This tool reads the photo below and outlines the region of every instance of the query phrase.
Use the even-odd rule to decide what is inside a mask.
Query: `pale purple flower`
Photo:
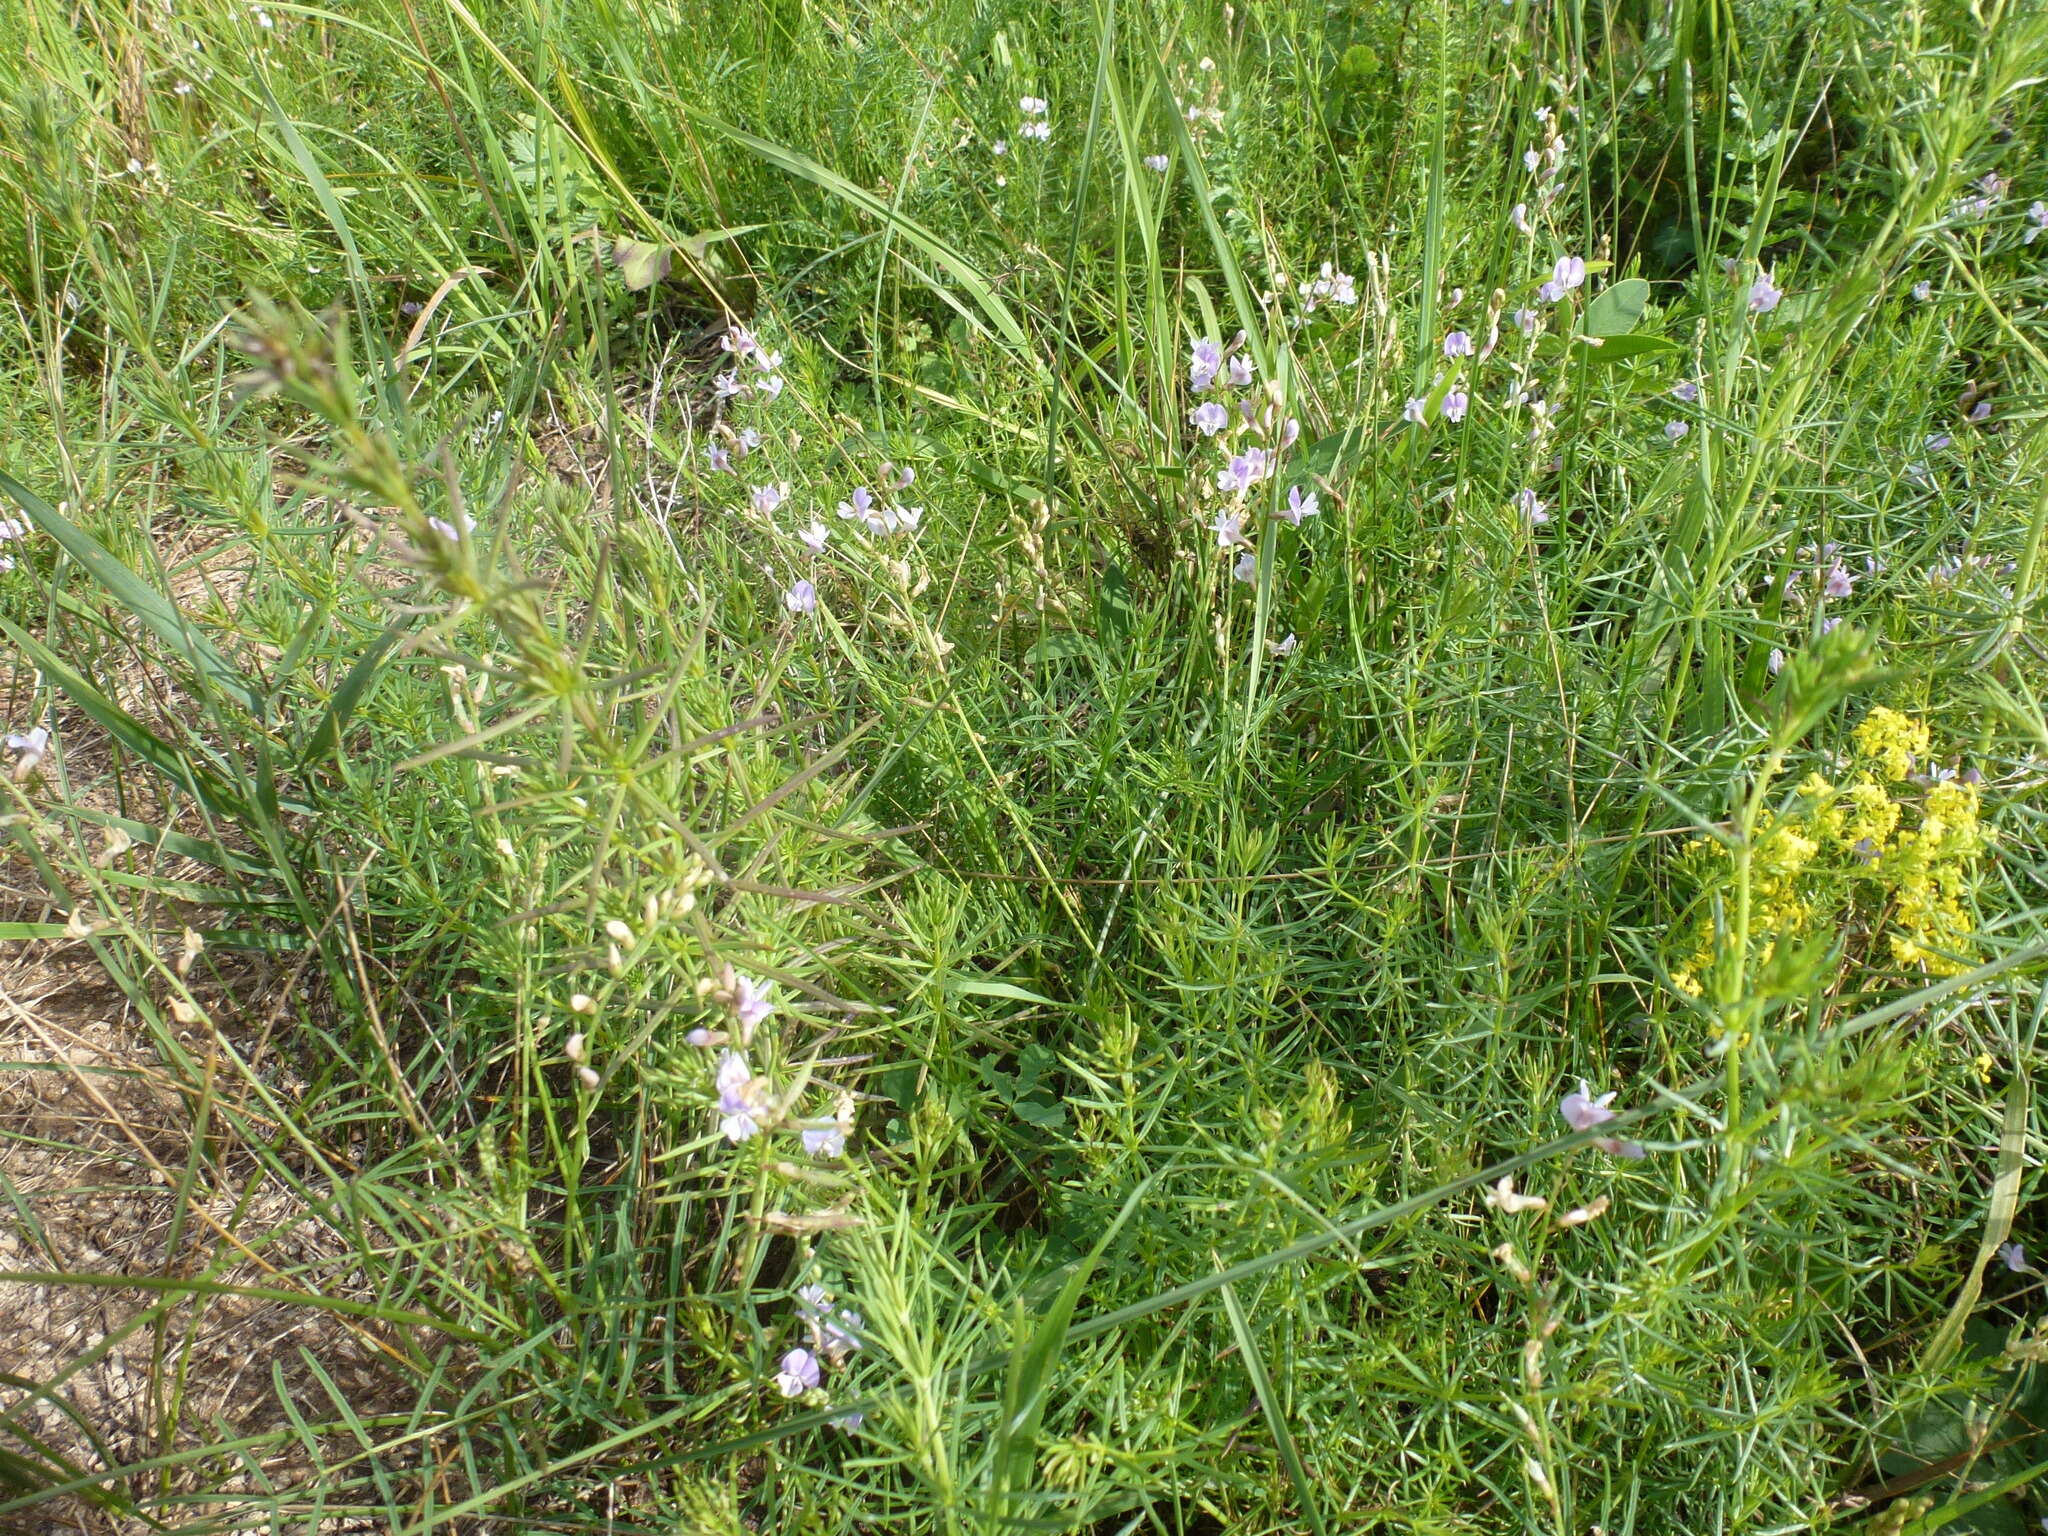
[[[1562,292],[1573,290],[1583,285],[1586,275],[1585,261],[1581,257],[1568,255],[1558,259],[1553,268],[1552,280]]]
[[[1851,595],[1854,589],[1854,576],[1841,562],[1836,562],[1823,575],[1822,593],[1829,598],[1845,598]]]
[[[767,374],[756,381],[754,387],[759,394],[769,400],[778,398],[784,387],[785,381],[781,373]]]
[[[1531,334],[1540,328],[1543,317],[1535,310],[1526,306],[1517,308],[1513,313],[1512,318],[1519,331],[1526,335]]]
[[[1452,390],[1445,395],[1441,407],[1441,413],[1444,418],[1454,424],[1462,422],[1469,408],[1469,396],[1465,391]]]
[[[837,514],[841,519],[855,519],[872,528],[875,512],[874,495],[864,486],[856,486],[850,494],[850,500],[838,503]]]
[[[1920,302],[1926,302],[1930,300],[1932,295],[1932,286],[1930,281],[1922,280],[1914,285],[1911,291],[1914,299]]]
[[[882,467],[883,477],[888,480],[894,489],[901,490],[907,489],[915,482],[916,474],[914,467],[907,465],[898,468],[891,463],[885,461]]]
[[[1699,399],[1700,387],[1696,382],[1689,380],[1681,380],[1671,386],[1670,392],[1673,397],[1683,403],[1694,403]]]
[[[427,521],[430,528],[442,538],[450,543],[459,541],[463,535],[473,531],[475,526],[474,519],[466,514],[459,514],[461,521],[460,529],[450,521],[437,517],[429,517]]]
[[[1242,553],[1232,568],[1233,579],[1241,583],[1250,584],[1255,581],[1257,572],[1257,558],[1255,553],[1248,549]]]
[[[1317,496],[1313,491],[1305,491],[1298,485],[1290,488],[1286,503],[1276,510],[1276,516],[1298,528],[1304,519],[1318,515],[1320,508]]]
[[[1240,513],[1224,510],[1218,512],[1209,526],[1216,536],[1219,549],[1229,549],[1241,542],[1244,518]]]
[[[791,1350],[783,1356],[774,1383],[781,1396],[787,1399],[793,1399],[819,1387],[823,1378],[818,1359],[808,1350],[800,1347]]]
[[[6,517],[0,517],[0,543],[25,538],[29,531],[28,527],[22,520]]]
[[[1402,418],[1405,422],[1421,424],[1426,423],[1426,401],[1424,397],[1409,397],[1403,407]]]
[[[1688,434],[1689,424],[1682,420],[1674,419],[1666,422],[1663,431],[1668,440],[1675,443]]]
[[[817,611],[818,597],[814,583],[807,579],[800,579],[784,593],[784,605],[792,615],[808,615]]]
[[[1976,403],[1968,413],[1968,420],[1974,423],[1988,420],[1992,413],[1992,403],[1986,398]]]
[[[1474,349],[1473,341],[1469,334],[1462,330],[1454,330],[1446,335],[1442,345],[1444,356],[1448,359],[1454,359],[1471,355]]]
[[[755,1092],[751,1070],[743,1054],[728,1049],[722,1054],[715,1075],[720,1117],[720,1133],[731,1143],[737,1145],[759,1134],[766,1107]]]
[[[1768,313],[1777,307],[1784,295],[1768,275],[1760,274],[1749,288],[1748,307],[1751,313],[1757,314]]]
[[[773,513],[789,495],[790,487],[788,482],[766,484],[752,488],[750,495],[750,503],[755,512],[765,516]]]
[[[1769,654],[1768,663],[1769,672],[1774,676],[1781,672],[1786,661],[1786,656],[1782,649],[1774,647]]]
[[[1940,451],[1950,446],[1953,440],[1950,434],[1943,432],[1938,432],[1927,437],[1924,442],[1924,447],[1930,451]]]
[[[1159,174],[1165,174],[1169,167],[1169,159],[1164,153],[1145,156],[1142,162],[1147,169]]]
[[[1300,433],[1300,424],[1297,418],[1288,418],[1283,424],[1278,447],[1283,451],[1292,447],[1299,437]]]
[[[771,999],[774,985],[742,974],[735,977],[733,1010],[743,1029],[749,1033],[776,1011]]]
[[[2038,238],[2048,231],[2048,204],[2038,200],[2029,205],[2026,216],[2031,226],[2023,234],[2023,243],[2030,245]]]
[[[800,532],[798,537],[813,554],[821,554],[829,538],[829,530],[814,517],[808,527]]]
[[[835,1160],[844,1155],[846,1144],[845,1132],[835,1124],[820,1128],[805,1128],[800,1132],[803,1148],[807,1155]]]
[[[2017,1273],[2027,1272],[2030,1268],[2024,1247],[2019,1241],[2008,1241],[1997,1250],[1997,1255],[2008,1270]],[[2039,208],[2043,205],[2036,203],[2034,207]]]
[[[1049,109],[1049,103],[1044,99],[1026,95],[1019,100],[1019,110],[1028,117],[1044,117]]]
[[[17,761],[13,773],[17,780],[24,779],[34,771],[47,754],[51,738],[51,732],[44,726],[37,726],[24,733],[7,733],[4,744],[7,751],[17,754]]]
[[[687,1044],[699,1048],[706,1048],[724,1037],[704,1027],[698,1026],[688,1031],[684,1037]]]
[[[735,324],[720,339],[721,350],[731,353],[742,360],[759,349],[755,338],[745,327]]]
[[[1205,392],[1210,388],[1223,364],[1222,350],[1215,340],[1205,337],[1196,341],[1191,349],[1190,386],[1196,393]]]
[[[1049,123],[1041,119],[1027,121],[1020,124],[1017,131],[1020,138],[1042,142],[1049,141],[1051,131]]]
[[[1550,516],[1544,504],[1533,489],[1525,487],[1517,493],[1513,499],[1515,507],[1530,523],[1539,525],[1550,521]]]
[[[990,147],[990,152],[996,156],[1002,156],[1007,154],[1009,147],[1008,141],[1000,138],[993,141]]]
[[[1560,1103],[1560,1112],[1572,1130],[1580,1132],[1590,1130],[1616,1118],[1615,1112],[1609,1107],[1616,1094],[1613,1090],[1594,1099],[1586,1081],[1581,1077],[1577,1090],[1564,1096]],[[1640,1144],[1611,1137],[1593,1138],[1593,1145],[1612,1156],[1634,1159],[1645,1155]]]
[[[763,440],[758,430],[752,427],[746,427],[737,434],[736,444],[742,457],[758,449],[761,445]]]
[[[1818,627],[1818,633],[1823,636],[1833,632],[1842,622],[1842,617],[1834,616],[1822,620]]]
[[[1228,411],[1222,403],[1213,400],[1205,402],[1190,412],[1189,421],[1206,436],[1212,436],[1224,429],[1228,424]]]
[[[771,352],[757,346],[753,350],[752,361],[757,370],[763,373],[774,373],[779,371],[783,360],[783,354],[778,351]]]
[[[1231,356],[1228,362],[1228,381],[1234,388],[1247,388],[1253,381],[1255,374],[1255,368],[1251,359],[1242,351]]]
[[[1539,150],[1532,147],[1524,152],[1522,159],[1528,174],[1535,175],[1541,169],[1542,157]]]
[[[716,375],[713,382],[715,399],[725,400],[740,396],[746,392],[747,387],[739,378],[736,371],[729,370]]]
[[[1264,450],[1252,447],[1232,456],[1226,468],[1218,474],[1216,483],[1219,489],[1234,495],[1242,496],[1267,473],[1267,456]]]
[[[727,473],[731,471],[731,460],[728,452],[722,445],[712,444],[706,447],[706,454],[710,469],[716,473]]]
[[[1270,655],[1276,659],[1283,659],[1293,654],[1298,647],[1298,637],[1290,631],[1285,638],[1277,642],[1268,641],[1267,646]]]

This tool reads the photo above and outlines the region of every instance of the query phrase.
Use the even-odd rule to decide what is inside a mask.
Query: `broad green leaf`
[[[1626,335],[1640,322],[1650,297],[1650,285],[1644,279],[1632,278],[1609,285],[1588,304],[1581,329],[1584,334],[1604,338]]]
[[[1590,340],[1581,340],[1578,345],[1589,361],[1598,364],[1613,364],[1646,356],[1678,352],[1682,350],[1678,343],[1667,338],[1649,335],[1622,335],[1600,339],[1600,345],[1594,345]]]
[[[614,242],[611,255],[626,288],[632,292],[647,289],[667,276],[673,264],[673,251],[665,245],[622,238]]]

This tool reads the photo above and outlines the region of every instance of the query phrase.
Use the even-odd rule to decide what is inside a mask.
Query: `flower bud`
[[[596,1010],[596,1003],[588,994],[576,993],[570,999],[569,1006],[572,1012],[585,1015],[593,1015]]]
[[[586,1058],[585,1035],[579,1032],[570,1035],[565,1043],[564,1054],[571,1063],[582,1063]]]
[[[595,1091],[601,1084],[601,1077],[595,1069],[586,1065],[579,1068],[577,1074],[579,1082],[586,1090]]]

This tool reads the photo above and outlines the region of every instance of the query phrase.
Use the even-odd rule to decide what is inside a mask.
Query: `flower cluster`
[[[1978,776],[1933,763],[1927,725],[1880,706],[1855,727],[1846,773],[1834,780],[1814,771],[1800,783],[1792,805],[1762,817],[1751,842],[1752,936],[1761,964],[1782,944],[1842,923],[1884,937],[1893,962],[1944,976],[1967,970],[1973,922],[1966,903],[1991,835],[1982,823]],[[1716,961],[1722,936],[1710,919],[1698,929],[1692,953],[1674,973],[1675,984],[1690,995],[1701,995],[1700,976]],[[1707,886],[1726,878],[1733,854],[1720,844],[1695,839],[1685,852]]]
[[[855,1120],[852,1095],[840,1094],[832,1116],[807,1119],[791,1116],[793,1094],[778,1096],[768,1075],[755,1073],[747,1054],[760,1028],[776,1014],[772,985],[725,967],[717,979],[706,979],[697,986],[700,999],[725,1009],[735,1026],[731,1031],[698,1026],[687,1032],[685,1042],[699,1050],[719,1050],[711,1082],[720,1135],[735,1146],[771,1130],[796,1130],[806,1155],[830,1159],[842,1157]]]
[[[822,1391],[825,1365],[838,1367],[863,1347],[861,1333],[865,1323],[858,1313],[835,1305],[827,1290],[814,1282],[799,1289],[797,1312],[810,1337],[810,1345],[793,1347],[782,1356],[772,1380],[775,1391],[787,1400]],[[832,1420],[836,1427],[851,1431],[860,1428],[861,1416],[857,1411]]]
[[[717,375],[713,381],[714,395],[721,401],[752,395],[765,401],[778,399],[786,384],[781,372],[783,353],[766,350],[745,327],[734,324],[721,339],[721,350],[733,355],[735,366]],[[743,373],[746,364],[754,370],[750,376]]]
[[[1239,581],[1252,582],[1257,572],[1257,556],[1246,531],[1252,515],[1248,504],[1252,491],[1277,473],[1283,454],[1299,439],[1299,422],[1292,418],[1280,420],[1277,406],[1270,399],[1262,410],[1252,394],[1231,403],[1225,399],[1207,400],[1189,411],[1189,421],[1204,438],[1222,436],[1226,460],[1212,482],[1225,499],[1206,526],[1215,535],[1219,551],[1239,553],[1231,574]],[[1198,396],[1216,388],[1220,377],[1232,388],[1248,389],[1256,382],[1257,368],[1245,348],[1246,337],[1240,332],[1227,349],[1212,338],[1199,338],[1190,349],[1189,388]],[[1315,492],[1296,484],[1273,514],[1279,520],[1297,528],[1321,511]]]
[[[1045,99],[1026,95],[1019,100],[1019,109],[1024,116],[1016,131],[1020,139],[1049,142],[1051,130],[1047,116],[1050,107]]]

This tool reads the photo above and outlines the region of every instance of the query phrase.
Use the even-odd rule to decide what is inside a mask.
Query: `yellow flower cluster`
[[[1945,976],[1968,968],[1973,923],[1965,902],[1990,835],[1982,823],[1978,787],[1951,778],[1933,783],[1916,803],[1910,789],[1896,789],[1929,764],[1930,736],[1927,725],[1888,708],[1873,709],[1852,733],[1853,751],[1846,778],[1839,784],[1809,772],[1790,807],[1761,817],[1751,848],[1751,932],[1759,963],[1769,961],[1781,941],[1802,938],[1861,914],[1874,930],[1882,930],[1894,962]],[[1673,976],[1677,986],[1696,997],[1703,991],[1699,978],[1717,959],[1719,935],[1711,918],[1701,925],[1693,952]],[[1705,884],[1726,879],[1733,863],[1730,849],[1697,839],[1686,850]]]

